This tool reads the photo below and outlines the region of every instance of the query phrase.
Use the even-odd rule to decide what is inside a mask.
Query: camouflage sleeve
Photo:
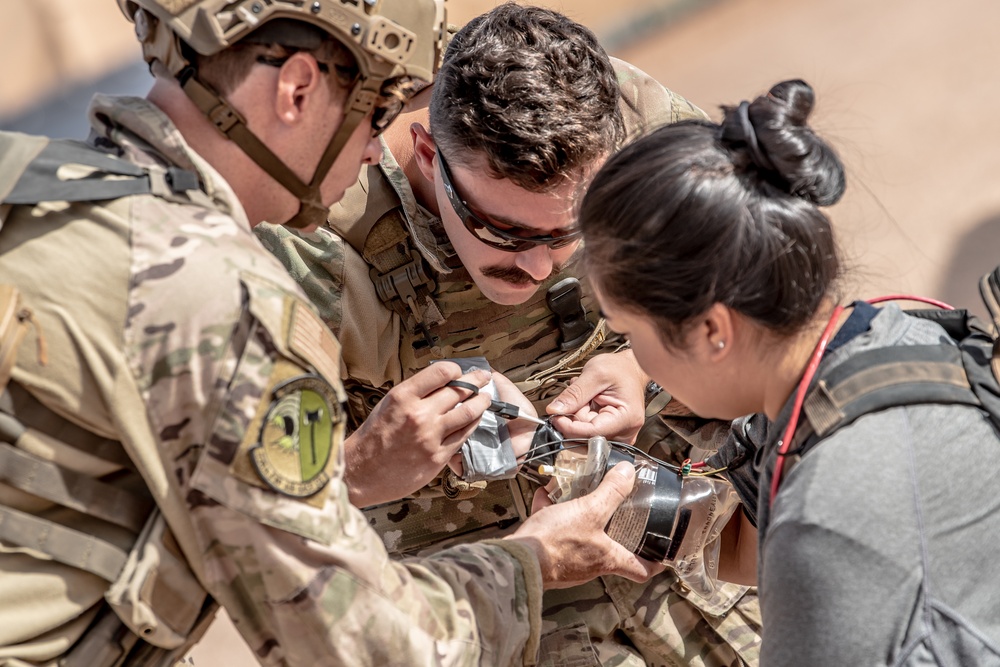
[[[309,666],[320,664],[519,665],[538,648],[540,571],[532,553],[513,545],[490,543],[468,545],[417,561],[393,562],[359,510],[350,505],[343,481],[343,390],[338,378],[339,345],[281,268],[249,235],[225,247],[224,230],[171,247],[164,242],[143,244],[159,250],[132,280],[134,308],[128,326],[136,337],[131,353],[161,462],[187,511],[171,524],[183,550],[208,591],[225,607],[262,665]],[[214,222],[210,214],[200,220],[206,228]],[[210,254],[198,247],[212,244]]]
[[[624,118],[627,140],[632,140],[662,125],[690,119],[708,120],[707,114],[682,96],[666,88],[652,77],[633,65],[615,58],[611,58],[621,89],[621,110]]]
[[[254,233],[267,250],[276,257],[305,293],[333,334],[339,338],[343,317],[343,302],[345,267],[345,244],[327,230],[322,228],[313,233],[307,233],[264,222],[254,228]]]
[[[357,251],[329,228],[320,228],[310,234],[271,224],[260,224],[254,230],[259,240],[282,264],[304,291],[323,319],[343,347],[344,375],[372,386],[382,386],[387,379],[398,383],[402,374],[398,351],[401,324],[399,317],[382,303],[368,274],[369,266]]]

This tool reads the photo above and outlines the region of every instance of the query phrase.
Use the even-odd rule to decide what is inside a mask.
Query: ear
[[[734,338],[736,331],[733,311],[719,303],[715,303],[703,314],[702,322],[695,330],[696,339],[689,342],[694,343],[696,349],[708,359],[717,361],[723,359],[730,354],[735,344]]]
[[[290,125],[298,124],[305,118],[307,110],[310,106],[321,105],[328,108],[330,102],[329,98],[322,95],[330,89],[313,55],[302,52],[296,52],[279,68],[276,87],[275,112],[279,119]]]
[[[415,160],[425,180],[432,184],[436,182],[437,173],[435,169],[434,162],[437,148],[432,136],[426,128],[419,123],[413,123],[410,127],[410,131],[413,142]]]

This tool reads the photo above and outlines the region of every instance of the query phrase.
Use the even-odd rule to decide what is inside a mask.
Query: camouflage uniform
[[[380,164],[362,172],[361,181],[332,209],[331,226],[306,235],[269,225],[257,227],[258,235],[294,275],[343,344],[344,376],[354,421],[362,420],[390,387],[427,365],[431,359],[483,355],[534,400],[544,403],[562,389],[573,370],[546,375],[567,353],[559,351],[559,330],[544,298],[548,286],[577,272],[572,263],[559,274],[551,276],[525,304],[507,307],[486,300],[455,256],[439,221],[417,203],[404,173],[386,147]],[[760,620],[755,590],[727,584],[709,601],[684,588],[669,571],[642,585],[609,576],[586,585],[544,593],[541,665],[635,664],[676,665],[725,665],[757,663]],[[447,471],[411,498],[365,510],[371,523],[381,532],[387,548],[400,554],[416,553],[497,533],[524,517],[533,489],[524,480],[492,482],[483,489],[468,489]],[[705,116],[701,111],[628,64],[612,59],[622,88],[622,110],[630,137],[660,124]],[[406,309],[397,301],[391,311],[382,304],[369,276],[386,275],[418,252],[428,264],[433,285],[416,290],[420,308],[436,344],[431,350]],[[689,440],[710,447],[688,419],[678,428]],[[654,437],[659,444],[685,442],[672,430]],[[591,320],[598,319],[591,295],[582,299]]]
[[[231,188],[190,148],[162,111],[143,99],[98,97],[91,110],[96,143],[151,171],[174,166],[197,174],[202,189],[159,196],[149,194],[73,204],[62,202],[0,207],[0,283],[16,285],[37,326],[21,343],[3,410],[0,476],[0,665],[97,665],[111,662],[71,654],[89,624],[113,619],[105,598],[134,613],[126,620],[133,631],[175,646],[192,632],[207,592],[227,609],[262,665],[362,664],[507,665],[537,651],[540,573],[534,556],[517,544],[493,542],[467,545],[417,561],[392,562],[378,537],[349,503],[341,478],[343,427],[338,345],[280,264],[259,245]],[[127,557],[141,532],[164,525],[146,518],[159,511],[169,527],[151,564],[146,551]],[[0,155],[11,156],[32,140],[0,135]],[[141,590],[121,590],[118,572],[132,568]],[[12,415],[26,430],[15,440],[6,433]],[[320,409],[330,410],[334,419],[314,421]],[[197,578],[173,577],[188,566]],[[141,603],[152,590],[153,608]]]

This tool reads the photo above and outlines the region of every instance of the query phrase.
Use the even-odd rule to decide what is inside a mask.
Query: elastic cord
[[[804,375],[798,386],[797,394],[790,419],[779,446],[778,456],[771,482],[769,506],[772,506],[779,487],[786,454],[790,447],[799,418],[802,405],[809,387],[822,359],[837,320],[844,309],[842,306],[837,306],[816,348],[813,353]],[[888,295],[867,300],[870,305],[891,301],[904,300],[924,303],[948,310],[954,310],[954,307],[944,302],[924,297],[909,295]]]
[[[735,112],[743,134],[743,138],[754,162],[759,168],[771,171],[775,170],[774,165],[761,148],[758,143],[755,129],[752,124],[749,117],[749,103],[746,101],[742,101]]]
[[[944,302],[926,297],[900,294],[895,294],[875,298],[867,300],[867,303],[873,305],[885,302],[903,300],[924,303],[947,310],[954,310],[954,307]]]
[[[791,416],[780,443],[776,462],[771,483],[769,502],[769,507],[772,507],[779,487],[786,454],[791,444],[797,425],[804,400],[812,380],[816,373],[821,362],[826,349],[844,307],[837,305],[823,333],[812,354],[801,381],[798,386]]]

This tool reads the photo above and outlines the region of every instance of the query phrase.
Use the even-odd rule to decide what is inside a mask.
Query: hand
[[[531,401],[504,375],[494,372],[493,379],[496,385],[499,400],[516,405],[519,409],[519,414],[537,417],[537,413]],[[523,419],[515,419],[507,422],[508,430],[510,434],[515,457],[520,465],[524,456],[530,451],[533,438],[538,425]]]
[[[488,394],[473,394],[466,388],[445,386],[448,382],[458,379],[481,388],[491,379],[488,371],[476,370],[462,377],[459,365],[449,362],[432,364],[390,390],[360,427],[345,442],[345,478],[351,503],[358,507],[365,507],[401,498],[418,490],[432,480],[444,467],[474,430],[490,402]]]
[[[537,418],[537,412],[529,399],[507,378],[499,372],[493,371],[492,376],[495,386],[498,400],[516,405],[519,409],[519,414],[526,414]],[[531,449],[531,445],[537,425],[525,420],[516,419],[507,421],[502,418],[498,418],[505,421],[507,426],[515,459],[520,463],[525,454]],[[460,451],[452,457],[448,465],[457,476],[461,477],[464,471],[462,457]]]
[[[664,570],[665,566],[638,557],[610,538],[604,531],[611,516],[629,494],[634,482],[635,474],[633,466],[623,461],[607,473],[598,488],[586,496],[558,504],[552,504],[544,489],[537,489],[531,515],[508,539],[516,540],[534,550],[540,564],[543,584],[546,589],[565,588],[581,584],[603,575],[615,574],[639,583]]]
[[[545,408],[548,414],[568,414],[553,419],[553,425],[565,438],[587,438],[597,435],[628,442],[632,442],[642,426],[645,418],[644,394],[648,379],[638,365],[631,350],[625,350],[621,352],[601,354],[592,358],[584,365],[581,375]]]

